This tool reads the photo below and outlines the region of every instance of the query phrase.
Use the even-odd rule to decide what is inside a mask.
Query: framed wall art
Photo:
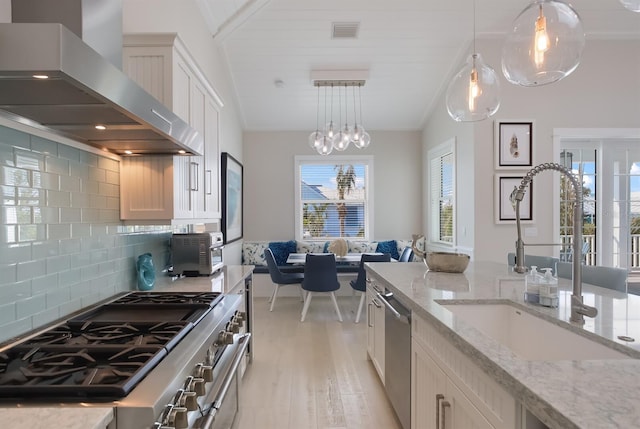
[[[510,197],[513,191],[519,187],[524,175],[503,175],[495,174],[494,195],[495,208],[494,206],[495,220],[495,224],[506,223],[514,223],[516,219],[515,209],[511,202]],[[522,223],[533,223],[533,182],[528,185],[523,201],[520,204],[520,218]]]
[[[496,121],[494,133],[495,141],[495,169],[521,169],[533,166],[533,121]]]
[[[243,165],[229,154],[223,151],[221,160],[222,178],[221,184],[222,194],[222,214],[221,227],[223,234],[225,244],[241,239],[243,236]]]

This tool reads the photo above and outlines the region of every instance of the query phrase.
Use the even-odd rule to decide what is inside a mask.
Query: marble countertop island
[[[544,423],[550,427],[559,429],[580,428],[623,429],[640,427],[640,296],[626,294],[586,284],[583,285],[584,303],[598,308],[598,316],[586,319],[584,326],[569,324],[571,287],[570,280],[559,279],[559,308],[549,308],[525,303],[523,298],[525,289],[524,275],[513,273],[507,265],[490,262],[472,262],[463,274],[429,272],[424,264],[418,262],[398,264],[369,263],[367,268],[399,300],[417,314],[429,322],[456,347],[464,353]],[[497,341],[460,319],[439,303],[455,303],[510,303],[551,322],[629,355],[630,359],[588,360],[525,360]],[[636,340],[632,342],[619,340],[622,335]]]

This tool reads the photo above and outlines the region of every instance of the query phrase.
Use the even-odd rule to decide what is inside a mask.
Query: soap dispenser
[[[558,307],[558,279],[552,275],[552,268],[544,268],[545,273],[544,276],[544,281],[540,284],[539,289],[539,303],[544,306],[551,307]]]
[[[539,296],[540,284],[543,280],[543,278],[537,270],[537,266],[531,266],[530,272],[525,277],[525,291],[524,296],[525,302],[536,304],[540,303],[539,302]]]

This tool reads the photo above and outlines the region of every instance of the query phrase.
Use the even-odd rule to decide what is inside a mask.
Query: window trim
[[[427,165],[426,186],[428,198],[428,214],[427,218],[428,238],[428,242],[430,245],[448,248],[455,248],[457,244],[457,167],[456,144],[456,138],[454,137],[436,146],[428,151],[427,160]],[[433,189],[431,185],[432,171],[432,161],[439,159],[451,153],[453,157],[452,182],[453,197],[452,198],[453,209],[452,232],[452,242],[446,242],[435,238],[439,236],[440,226],[440,221],[439,217],[436,213],[436,209],[439,213],[439,195],[437,196],[433,195]],[[438,203],[437,207],[433,204],[436,199]]]
[[[371,241],[373,236],[374,208],[373,190],[374,172],[374,159],[373,155],[331,155],[327,156],[315,155],[298,155],[294,157],[295,196],[294,217],[295,232],[294,236],[297,241],[327,241],[326,237],[319,239],[315,239],[303,238],[301,206],[301,190],[300,165],[307,163],[328,164],[332,165],[343,164],[362,164],[366,165],[367,171],[367,181],[365,184],[365,214],[364,212],[365,226],[364,237],[357,239],[364,241]]]

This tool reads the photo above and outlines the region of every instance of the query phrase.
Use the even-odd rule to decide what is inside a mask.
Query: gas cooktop
[[[222,298],[220,293],[208,292],[204,293],[132,292],[105,304],[90,309],[63,322],[0,350],[0,398],[21,398],[28,400],[46,396],[54,396],[61,400],[82,400],[90,396],[93,400],[113,400],[126,396],[140,380],[159,363]]]

